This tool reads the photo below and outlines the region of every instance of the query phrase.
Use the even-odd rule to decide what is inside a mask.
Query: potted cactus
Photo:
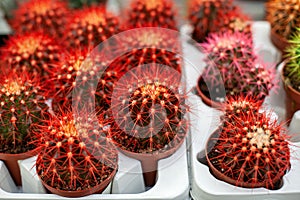
[[[168,0],[133,0],[129,9],[126,16],[128,16],[125,22],[125,29],[139,28],[144,27],[159,27],[172,29],[177,30],[177,24],[176,20],[177,12],[172,1]]]
[[[70,112],[61,113],[58,117],[52,115],[49,119],[45,121],[45,125],[36,127],[42,131],[40,135],[42,139],[41,145],[43,149],[38,155],[36,162],[36,171],[44,186],[52,193],[67,197],[80,197],[96,193],[101,193],[109,184],[116,173],[118,157],[116,149],[104,135],[106,124],[102,121],[98,121],[94,114],[85,114],[75,115]]]
[[[185,101],[186,95],[179,92],[181,75],[172,68],[164,68],[154,63],[138,68],[134,69],[120,79],[116,85],[114,91],[112,98],[112,104],[111,113],[113,120],[112,124],[108,132],[108,135],[125,155],[132,157],[141,161],[144,178],[145,186],[149,187],[154,186],[156,179],[157,164],[159,160],[167,157],[174,153],[180,146],[183,142],[187,133],[189,124],[187,120],[184,116],[189,109]]]
[[[126,31],[116,37],[117,43],[119,46],[118,50],[110,53],[115,57],[105,70],[102,75],[98,84],[95,96],[96,98],[96,107],[100,103],[106,102],[107,106],[105,107],[110,107],[112,94],[115,83],[125,74],[134,68],[153,63],[155,63],[163,67],[167,66],[175,70],[180,74],[182,70],[182,60],[180,56],[181,54],[181,44],[179,38],[178,32],[162,28],[147,27],[147,28],[134,29]]]
[[[264,99],[269,94],[269,90],[275,85],[274,80],[275,72],[273,69],[269,69],[266,64],[259,62],[256,55],[253,52],[253,43],[250,35],[243,32],[235,32],[231,33],[229,32],[211,34],[207,39],[207,41],[201,45],[205,54],[206,54],[205,61],[207,65],[198,80],[197,85],[197,90],[204,103],[215,108],[220,108],[222,107],[221,103],[225,101],[227,97],[243,94],[244,96],[251,95],[255,96],[259,99]]]
[[[57,62],[61,60],[63,52],[64,52],[55,39],[45,34],[37,32],[33,32],[31,33],[27,33],[10,36],[5,45],[1,49],[1,58],[7,67],[11,69],[12,71],[20,73],[27,72],[31,73],[35,76],[40,77],[40,81],[43,82],[52,78],[51,75],[52,71],[57,63]],[[47,85],[46,88],[50,90],[52,85]]]
[[[288,138],[285,134],[283,126],[278,124],[266,111],[261,112],[257,112],[257,107],[251,101],[243,102],[245,100],[237,98],[232,101],[227,101],[225,106],[231,108],[230,113],[226,113],[221,125],[210,137],[207,142],[206,151],[206,155],[207,163],[213,175],[218,179],[239,187],[252,188],[264,187],[268,189],[279,189],[282,185],[282,178],[289,170],[291,166],[290,161],[290,154]],[[243,101],[238,102],[239,99]]]
[[[219,31],[220,26],[216,26],[215,22],[218,22],[223,21],[218,17],[222,14],[221,13],[225,14],[230,11],[234,9],[234,6],[232,0],[189,0],[189,7],[188,11],[189,17],[188,17],[191,24],[193,28],[192,37],[195,41],[199,42],[203,42],[208,35],[209,33]]]
[[[269,0],[266,4],[266,18],[269,22],[271,26],[271,39],[274,45],[280,50],[284,53],[285,48],[288,46],[288,41],[300,25],[299,10],[300,12],[300,2],[298,1],[282,0]]]
[[[18,160],[22,160],[33,156],[37,154],[40,148],[37,144],[39,139],[35,134],[36,132],[40,132],[40,130],[35,128],[35,125],[42,125],[45,114],[49,107],[46,105],[41,86],[37,78],[32,76],[27,73],[22,73],[20,76],[14,73],[10,73],[7,75],[1,75],[0,84],[0,107],[1,105],[0,114],[0,160],[3,160],[7,167],[16,185],[21,186],[21,182],[20,169],[18,164]]]
[[[282,79],[285,91],[287,95],[286,100],[286,116],[287,120],[290,120],[295,112],[300,109],[300,61],[299,57],[300,41],[300,31],[299,29],[289,41],[290,42],[290,46],[286,49],[286,56],[287,60],[283,63],[285,64],[282,70]]]
[[[58,39],[64,35],[66,22],[66,18],[69,13],[67,2],[59,0],[30,0],[19,4],[18,8],[15,11],[14,9],[13,18],[11,21],[12,28],[18,33],[22,33],[35,32],[37,31],[46,33],[55,38]]]
[[[67,19],[67,23],[63,40],[67,48],[71,49],[78,48],[82,47],[92,49],[113,35],[118,33],[120,31],[119,22],[118,18],[113,14],[107,11],[103,5],[97,5],[99,6],[94,6],[83,8],[84,9],[74,11]]]

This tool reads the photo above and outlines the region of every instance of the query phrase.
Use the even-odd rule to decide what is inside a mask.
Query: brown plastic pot
[[[222,110],[222,103],[217,102],[212,100],[204,94],[200,88],[200,81],[201,83],[203,79],[202,76],[200,76],[197,81],[196,89],[197,89],[198,94],[201,98],[204,103],[209,106],[215,108],[219,110]]]
[[[91,188],[85,189],[86,190],[71,191],[59,190],[61,189],[54,188],[48,185],[41,179],[42,183],[47,190],[54,194],[55,194],[66,197],[81,197],[93,194],[99,194],[103,192],[107,186],[108,186],[115,175],[117,169],[113,169],[115,170],[103,181],[99,184]]]
[[[166,151],[162,152],[156,152],[152,154],[148,153],[137,153],[126,150],[119,148],[122,153],[129,157],[139,160],[141,163],[143,173],[144,181],[146,187],[152,187],[155,185],[156,181],[158,162],[161,158],[162,159],[166,158],[170,156],[176,152],[176,151],[182,144],[185,139],[182,139],[177,145],[170,149]]]
[[[225,175],[217,169],[214,166],[209,159],[208,154],[212,149],[214,145],[214,140],[210,140],[213,138],[218,138],[219,136],[220,129],[216,129],[211,135],[207,141],[206,145],[205,152],[207,163],[211,173],[215,177],[219,180],[223,181],[232,185],[245,188],[266,188],[267,184],[266,182],[253,183],[249,183],[238,181],[229,177]],[[277,183],[280,181],[281,184],[282,182],[282,174],[278,173],[276,177],[273,179],[273,183]],[[281,187],[282,185],[278,186]]]
[[[284,75],[285,64],[284,62],[284,66],[281,72],[281,79],[283,83],[286,94],[286,102],[285,100],[286,108],[286,120],[290,121],[291,120],[293,116],[296,111],[300,110],[300,92],[299,92],[290,85],[286,83]]]
[[[283,37],[278,34],[273,30],[271,28],[271,40],[272,42],[282,53],[284,56],[285,50],[289,45],[289,44],[286,38]]]
[[[14,181],[17,186],[22,186],[22,182],[21,178],[20,169],[18,162],[19,160],[23,160],[29,158],[38,154],[39,148],[37,148],[30,151],[24,153],[16,154],[12,154],[0,153],[0,160],[4,161],[5,164],[10,174]]]

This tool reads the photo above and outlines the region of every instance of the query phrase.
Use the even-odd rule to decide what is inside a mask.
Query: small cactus
[[[190,0],[189,3],[189,18],[190,22],[194,29],[192,34],[192,38],[198,42],[203,42],[210,32],[217,32],[222,26],[216,26],[216,22],[224,20],[219,17],[220,15],[221,17],[221,13],[225,14],[230,11],[233,10],[234,6],[232,2],[232,0]]]
[[[284,72],[285,80],[286,84],[290,85],[299,92],[300,92],[300,61],[299,57],[300,53],[300,30],[298,29],[297,31],[289,41],[291,45],[286,49],[287,54],[286,55],[287,58],[289,58],[287,62],[285,69],[284,67]]]
[[[56,38],[63,36],[66,23],[66,18],[69,13],[68,6],[65,1],[55,0],[29,0],[19,5],[19,8],[14,11],[14,17],[12,21],[12,26],[14,30],[18,33],[22,33],[33,32],[38,31],[46,33]]]
[[[71,49],[76,48],[82,47],[92,49],[107,39],[120,31],[119,23],[118,18],[111,13],[107,11],[104,6],[91,6],[75,12],[68,17],[64,40],[67,47]]]
[[[206,56],[205,60],[207,65],[202,74],[203,81],[204,81],[206,86],[202,89],[209,93],[212,92],[220,93],[220,96],[217,95],[215,101],[224,102],[226,98],[221,93],[222,88],[224,88],[227,96],[243,95],[247,96],[252,95],[259,99],[264,99],[268,94],[270,89],[275,85],[274,81],[275,71],[271,69],[268,69],[267,65],[258,61],[257,57],[253,52],[253,43],[250,35],[245,33],[239,32],[229,33],[231,32],[224,32],[226,33],[212,34],[208,37],[206,42],[201,45]],[[201,82],[199,86],[204,86]]]
[[[277,121],[272,119],[270,115],[265,112],[260,113],[256,113],[256,108],[252,114],[252,109],[248,110],[249,115],[240,115],[240,113],[232,113],[231,117],[236,120],[224,120],[223,125],[213,134],[209,140],[209,145],[213,145],[207,153],[210,168],[214,168],[213,174],[224,181],[237,186],[250,188],[263,187],[270,189],[279,189],[282,178],[290,168],[290,152],[285,131],[282,126],[277,124]]]
[[[291,37],[298,27],[300,27],[300,17],[299,13],[300,9],[300,1],[298,0],[269,0],[266,4],[266,10],[267,14],[266,15],[267,21],[269,21],[271,25],[271,29],[276,33],[287,40],[291,39]]]
[[[41,77],[41,81],[51,79],[51,73],[57,62],[61,60],[62,53],[62,49],[54,39],[42,33],[27,33],[20,35],[11,36],[6,42],[6,43],[1,49],[1,58],[9,68],[11,68],[13,71],[22,73],[27,71],[31,73],[35,76]]]
[[[49,187],[70,193],[81,190],[87,190],[86,195],[90,195],[89,190],[100,185],[104,181],[109,178],[111,178],[117,168],[117,152],[115,148],[105,136],[105,124],[100,123],[99,127],[98,120],[94,121],[93,116],[84,114],[80,116],[75,116],[71,113],[61,113],[60,117],[50,116],[50,119],[45,121],[45,125],[38,127],[44,135],[40,135],[44,141],[40,145],[44,148],[37,157],[36,166],[37,173],[43,183]]]
[[[128,19],[127,19],[125,24],[127,29],[145,27],[158,27],[172,29],[177,30],[176,16],[177,14],[176,10],[175,10],[173,2],[169,0],[135,0],[131,2],[131,7],[128,12]]]
[[[102,66],[101,59],[97,59],[97,57],[90,58],[87,49],[83,49],[81,50],[76,50],[70,51],[63,61],[59,63],[53,72],[52,77],[54,78],[50,82],[54,85],[52,108],[55,113],[62,111],[71,110],[73,106],[78,106],[82,108],[82,106],[93,105],[92,98],[95,94],[95,90],[97,82],[97,74],[99,73]],[[74,92],[75,89],[78,92]]]
[[[38,140],[32,132],[40,132],[40,130],[34,128],[34,125],[42,124],[42,120],[44,119],[44,115],[47,111],[48,107],[45,102],[45,98],[42,93],[39,81],[26,73],[19,75],[13,73],[6,75],[1,75],[0,84],[0,153],[18,154],[26,152],[37,148],[36,141]]]
[[[188,106],[185,101],[186,94],[179,94],[180,74],[171,68],[162,68],[155,64],[150,64],[149,66],[137,68],[122,78],[115,87],[112,102],[113,123],[108,133],[108,137],[112,139],[120,148],[137,153],[147,153],[151,154],[156,151],[163,152],[181,143],[185,137],[188,127],[188,122],[184,117],[185,113],[189,110]]]
[[[145,28],[126,32],[122,36],[123,40],[119,40],[120,47],[120,51],[125,53],[115,59],[107,68],[104,72],[99,82],[96,93],[96,98],[97,102],[103,102],[103,98],[106,101],[108,106],[110,105],[111,101],[111,97],[115,83],[125,74],[134,68],[153,63],[159,64],[162,68],[166,66],[176,70],[179,73],[181,73],[181,58],[179,57],[181,50],[181,46],[180,42],[179,37],[175,31],[167,32],[164,30],[152,28]]]

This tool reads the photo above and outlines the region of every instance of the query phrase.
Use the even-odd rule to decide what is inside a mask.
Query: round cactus
[[[44,119],[44,115],[47,111],[48,108],[45,102],[45,99],[41,90],[40,84],[38,80],[25,73],[18,75],[14,73],[7,75],[2,75],[0,81],[0,153],[4,153],[17,154],[26,152],[37,148],[36,141],[38,140],[32,132],[40,132],[40,130],[34,128],[34,125],[42,124],[42,120]]]
[[[127,29],[145,27],[159,27],[172,29],[177,30],[176,17],[177,13],[174,7],[174,5],[172,1],[168,0],[135,0],[131,2],[131,7],[128,11],[128,19],[127,19],[125,24]]]
[[[137,153],[154,153],[155,151],[162,152],[166,151],[179,144],[183,141],[187,132],[188,123],[184,116],[187,111],[188,113],[189,108],[185,101],[186,95],[179,93],[181,76],[176,70],[169,68],[162,68],[155,64],[151,64],[144,67],[134,69],[119,80],[115,87],[112,102],[112,108],[113,122],[107,136],[112,139],[120,148]]]
[[[12,21],[12,27],[17,33],[32,32],[38,31],[47,33],[52,36],[56,38],[63,36],[66,22],[66,17],[69,12],[68,7],[66,2],[58,0],[30,0],[19,5],[19,7],[14,13],[14,17]]]
[[[115,83],[125,74],[134,68],[137,67],[152,63],[156,63],[162,67],[168,66],[180,73],[181,73],[181,58],[179,57],[181,50],[181,46],[180,42],[179,37],[175,31],[168,32],[163,29],[147,28],[125,32],[119,41],[120,51],[125,53],[115,56],[117,57],[107,68],[104,72],[98,84],[96,94],[96,98],[97,102],[103,102],[103,98],[106,101],[108,106],[110,105],[111,101],[111,97]]]
[[[201,45],[206,56],[205,60],[207,65],[202,74],[202,82],[198,83],[202,91],[208,95],[211,93],[216,93],[215,99],[211,99],[214,101],[224,102],[226,98],[224,95],[228,96],[241,95],[252,95],[259,99],[264,99],[264,97],[268,95],[269,91],[274,85],[275,70],[269,69],[266,64],[259,62],[256,55],[253,52],[253,43],[250,35],[245,33],[239,32],[229,33],[231,32],[225,32],[223,33],[216,33],[212,34],[208,37],[206,42]],[[222,94],[222,88],[224,88],[226,94]]]
[[[289,41],[291,45],[286,49],[287,54],[286,55],[287,58],[289,58],[287,62],[286,66],[284,69],[285,82],[289,85],[290,85],[295,89],[300,92],[300,61],[299,57],[300,51],[300,30],[298,29],[297,31]]]
[[[64,61],[60,62],[55,69],[52,76],[54,78],[51,81],[54,86],[52,108],[55,113],[72,109],[72,106],[78,106],[77,108],[88,105],[93,106],[92,98],[95,94],[95,89],[98,83],[97,76],[100,71],[104,65],[99,57],[89,57],[89,52],[85,49],[80,50],[76,50],[72,51],[65,57]],[[76,90],[77,92],[73,91]]]
[[[104,6],[93,6],[91,7],[87,7],[81,10],[78,10],[68,17],[66,30],[64,40],[65,44],[70,48],[86,47],[92,49],[113,35],[120,31],[118,18],[111,13],[107,11]]]
[[[198,42],[203,42],[210,32],[217,32],[221,26],[217,26],[216,22],[221,20],[222,21],[224,19],[219,18],[221,15],[221,13],[225,14],[230,11],[233,10],[234,6],[232,2],[232,0],[190,0],[189,3],[189,18],[190,22],[194,29],[192,34],[192,38]]]
[[[280,186],[282,178],[290,168],[290,156],[289,143],[286,141],[287,137],[282,126],[278,124],[276,120],[272,119],[269,115],[264,112],[259,114],[257,113],[252,113],[251,109],[248,109],[249,114],[241,116],[240,113],[233,113],[232,116],[236,120],[224,120],[221,128],[212,135],[208,142],[211,149],[207,149],[207,157],[209,165],[214,175],[222,180],[234,185],[248,188],[265,187],[269,189],[278,189]]]
[[[62,52],[61,47],[56,43],[54,39],[44,34],[40,33],[27,33],[25,34],[12,36],[8,39],[6,43],[1,49],[1,58],[9,68],[10,67],[13,71],[22,73],[27,71],[31,73],[35,76],[41,77],[41,81],[47,80],[51,78],[51,72],[55,66],[56,63],[61,60]]]
[[[85,195],[89,195],[91,191],[90,189],[98,186],[107,179],[111,179],[113,176],[117,168],[117,151],[107,138],[105,136],[104,131],[105,124],[100,123],[100,127],[98,121],[93,119],[92,115],[82,114],[84,115],[74,117],[73,113],[60,113],[62,114],[58,117],[51,116],[50,119],[45,121],[45,125],[38,127],[44,135],[41,135],[43,142],[41,145],[43,149],[37,157],[36,166],[37,173],[44,185],[52,188],[70,193],[78,191],[88,191]]]
[[[266,17],[268,21],[269,21],[271,25],[271,29],[276,33],[286,39],[290,39],[290,38],[300,25],[300,13],[299,15],[300,7],[300,1],[298,0],[269,0],[266,4],[266,13],[267,11]]]

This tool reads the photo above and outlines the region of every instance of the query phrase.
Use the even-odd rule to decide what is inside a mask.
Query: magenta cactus
[[[36,166],[37,173],[45,186],[52,192],[56,192],[61,195],[70,195],[71,197],[88,195],[97,192],[101,192],[109,183],[116,171],[117,167],[117,152],[115,148],[105,136],[104,131],[105,123],[100,122],[100,127],[97,121],[93,114],[88,115],[84,114],[74,117],[73,113],[61,113],[59,117],[50,116],[49,120],[46,120],[44,126],[38,126],[43,134],[38,134],[43,140],[42,144],[43,149],[37,157]],[[79,196],[77,191],[84,191]],[[65,193],[61,193],[58,191],[65,191]],[[105,182],[105,186],[100,185]]]
[[[268,94],[270,89],[275,85],[274,81],[275,73],[274,69],[269,69],[266,64],[259,62],[253,51],[253,45],[251,37],[249,34],[241,32],[236,32],[232,33],[229,32],[219,33],[212,34],[208,37],[206,42],[201,45],[203,51],[206,55],[205,60],[207,65],[202,74],[199,84],[199,89],[209,97],[209,93],[214,93],[215,95],[212,100],[219,102],[224,102],[228,96],[241,95],[241,94],[245,96],[250,95],[257,97],[257,99],[264,99]]]
[[[287,173],[290,168],[290,152],[284,128],[278,124],[276,120],[272,119],[270,115],[265,112],[257,113],[256,109],[248,109],[248,114],[242,115],[238,111],[237,113],[231,112],[231,119],[225,118],[222,125],[211,137],[208,142],[208,144],[211,149],[207,149],[207,157],[209,166],[215,176],[224,181],[237,186],[250,188],[263,187],[270,189],[278,189],[281,185],[282,177]],[[245,103],[239,102],[242,106]]]

